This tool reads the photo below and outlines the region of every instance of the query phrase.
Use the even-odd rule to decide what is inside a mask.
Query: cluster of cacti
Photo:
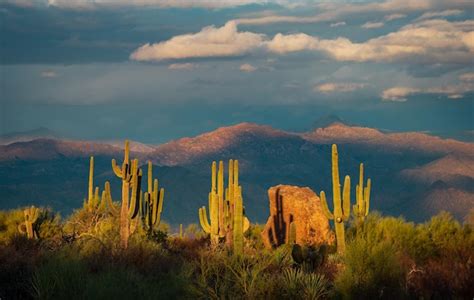
[[[101,196],[99,196],[100,192],[99,187],[94,187],[94,158],[92,155],[90,158],[89,174],[88,189],[88,197],[84,201],[84,208],[91,212],[98,210],[103,212],[108,205],[112,213],[116,210],[115,209],[112,202],[110,188],[110,184],[107,180],[103,190]]]
[[[363,222],[369,211],[370,197],[371,181],[370,177],[367,181],[367,185],[368,186],[364,187],[364,170],[363,163],[361,163],[360,166],[359,179],[359,183],[356,187],[356,203],[353,207],[353,211],[355,216],[357,217],[360,222]]]
[[[35,208],[34,206],[29,207],[31,208],[26,208],[23,212],[25,221],[21,223],[18,227],[19,232],[22,234],[26,234],[29,240],[30,239],[34,239],[38,238],[38,235],[36,230],[35,229],[35,223],[37,222],[39,215],[40,211],[39,208]]]
[[[224,191],[224,163],[220,160],[218,172],[216,169],[216,162],[212,162],[211,189],[208,197],[209,205],[209,220],[208,218],[205,205],[199,209],[199,217],[200,223],[204,231],[210,235],[212,244],[217,245],[222,238],[225,238],[226,244],[233,248],[234,253],[241,254],[243,250],[243,233],[248,230],[250,224],[248,220],[244,215],[243,201],[242,196],[242,189],[239,183],[239,177],[238,160],[229,160],[228,175],[228,186]]]
[[[351,202],[350,197],[350,177],[346,175],[344,181],[342,196],[339,175],[338,154],[337,147],[334,143],[332,146],[332,174],[333,200],[334,208],[332,214],[330,211],[327,204],[325,192],[323,190],[320,195],[324,213],[328,219],[334,220],[335,226],[337,245],[337,251],[340,253],[344,253],[345,249],[345,237],[344,222],[349,219]],[[363,163],[360,166],[360,181],[356,188],[356,193],[357,203],[354,207],[354,212],[357,217],[363,219],[368,213],[369,207],[370,187],[371,183],[369,178],[366,189],[363,186]]]
[[[161,215],[163,207],[164,193],[164,188],[159,189],[158,184],[158,179],[153,179],[152,164],[149,160],[148,165],[148,191],[144,192],[143,201],[140,201],[140,210],[142,222],[144,229],[150,234],[153,230],[159,226],[161,219]]]

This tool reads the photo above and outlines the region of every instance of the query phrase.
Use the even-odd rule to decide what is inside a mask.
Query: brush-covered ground
[[[107,215],[82,209],[76,211],[65,221],[51,211],[43,210],[37,225],[38,239],[29,239],[18,233],[18,226],[23,220],[23,212],[19,209],[0,212],[0,299],[7,299],[282,299],[407,299],[472,299],[474,295],[474,233],[470,224],[461,224],[445,212],[422,224],[407,222],[401,218],[383,217],[376,213],[370,214],[363,224],[348,223],[346,233],[347,248],[344,256],[330,250],[323,262],[314,269],[294,262],[291,255],[292,247],[288,245],[269,251],[264,248],[260,235],[263,226],[253,225],[246,234],[245,254],[239,258],[231,255],[224,246],[213,247],[197,225],[188,225],[182,237],[171,233],[170,227],[162,223],[159,231],[149,236],[139,228],[132,236],[127,250],[119,250],[118,220]]]

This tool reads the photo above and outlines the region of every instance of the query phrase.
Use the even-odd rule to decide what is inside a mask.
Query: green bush
[[[364,238],[356,238],[348,244],[343,261],[344,265],[343,270],[338,276],[335,281],[335,288],[339,294],[348,299],[356,298],[357,299],[362,298],[373,299],[377,298],[392,299],[399,299],[403,294],[403,271],[398,261],[395,250],[389,242],[380,242],[376,243]]]

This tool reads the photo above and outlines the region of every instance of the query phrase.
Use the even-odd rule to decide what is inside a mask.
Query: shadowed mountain
[[[60,138],[60,135],[54,131],[44,127],[39,128],[27,131],[19,132],[13,132],[5,134],[0,135],[0,145],[4,145],[16,142],[20,142],[29,141],[36,139],[44,138],[47,139],[51,139]]]
[[[264,222],[268,215],[267,188],[279,184],[308,186],[318,193],[322,190],[328,191],[331,198],[331,143],[338,143],[341,176],[347,174],[351,175],[353,191],[357,180],[359,162],[365,162],[367,176],[373,180],[372,209],[395,215],[403,214],[412,220],[422,220],[442,209],[451,211],[460,219],[474,206],[472,185],[474,178],[472,171],[474,144],[439,138],[420,133],[383,133],[375,129],[345,125],[338,122],[303,134],[287,132],[256,124],[244,123],[233,126],[225,127],[191,138],[184,138],[157,146],[132,144],[132,157],[138,157],[143,165],[149,158],[155,165],[154,174],[166,190],[164,218],[173,223],[197,223],[197,208],[208,203],[207,196],[210,186],[210,164],[214,160],[238,159],[247,213],[253,221]],[[120,161],[123,155],[120,144],[39,139],[29,142],[0,146],[1,207],[5,208],[32,203],[50,205],[67,213],[73,208],[81,205],[86,193],[89,155],[96,156],[96,180],[102,187],[105,180],[111,180],[113,197],[120,197],[120,181],[114,177],[110,167],[110,158],[116,158]],[[441,179],[444,184],[432,185]]]

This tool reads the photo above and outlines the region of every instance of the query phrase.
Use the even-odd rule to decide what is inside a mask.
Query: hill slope
[[[247,214],[254,221],[264,222],[268,214],[268,203],[266,191],[269,187],[280,183],[312,187],[314,191],[331,190],[330,163],[330,145],[336,142],[339,146],[341,174],[349,174],[355,181],[360,161],[365,163],[368,176],[373,179],[372,208],[387,214],[403,214],[414,220],[421,220],[442,209],[451,211],[461,218],[474,206],[473,193],[474,144],[442,139],[419,133],[383,133],[375,129],[345,125],[337,123],[305,133],[291,133],[255,124],[244,123],[233,126],[225,127],[191,138],[184,138],[157,146],[144,145],[137,143],[132,154],[144,163],[149,159],[156,165],[154,174],[160,179],[160,184],[166,189],[164,218],[173,223],[188,223],[197,222],[197,208],[207,204],[207,194],[209,190],[210,164],[213,160],[239,159]],[[0,146],[0,207],[5,208],[32,203],[50,205],[67,213],[82,204],[82,199],[86,194],[89,155],[96,155],[96,182],[102,185],[105,180],[111,180],[113,193],[116,198],[120,195],[120,181],[113,176],[110,167],[110,158],[122,158],[121,146],[114,142],[106,143],[39,139],[33,141]],[[433,186],[440,179],[444,184]]]

